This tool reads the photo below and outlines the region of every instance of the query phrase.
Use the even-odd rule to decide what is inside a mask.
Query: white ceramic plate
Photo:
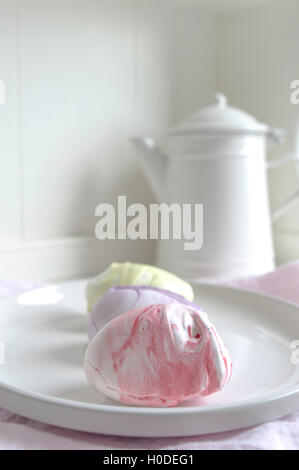
[[[196,301],[205,307],[231,353],[233,361],[233,372],[231,381],[224,390],[204,399],[187,402],[175,408],[145,408],[122,405],[96,393],[88,384],[83,372],[82,361],[87,342],[85,323],[84,281],[77,281],[40,289],[0,302],[0,339],[5,345],[5,364],[0,365],[0,406],[24,416],[51,424],[84,431],[127,436],[182,436],[224,431],[253,425],[285,415],[299,407],[299,366],[291,363],[291,342],[299,338],[299,307],[269,297],[231,288],[203,285],[195,287]]]

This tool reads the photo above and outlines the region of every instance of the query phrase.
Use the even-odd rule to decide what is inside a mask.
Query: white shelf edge
[[[99,272],[104,269],[113,261],[133,261],[145,263],[152,263],[153,259],[154,248],[153,243],[141,240],[136,241],[126,240],[111,240],[99,241],[94,237],[82,236],[62,239],[47,240],[21,244],[4,247],[0,248],[0,278],[5,280],[9,279],[29,281],[52,281],[68,279],[83,278]]]

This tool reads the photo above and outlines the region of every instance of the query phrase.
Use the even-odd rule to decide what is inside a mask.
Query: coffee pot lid
[[[237,108],[227,105],[227,97],[223,94],[219,93],[214,96],[215,103],[211,105],[201,109],[188,117],[169,131],[169,136],[192,136],[206,134],[211,135],[209,134],[243,133],[264,134],[269,131],[269,127],[265,124],[260,123],[258,120],[249,114]]]

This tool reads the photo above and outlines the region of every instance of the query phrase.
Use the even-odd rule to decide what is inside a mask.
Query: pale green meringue
[[[99,298],[103,295],[106,290],[112,287],[124,285],[145,285],[167,290],[184,296],[187,300],[192,301],[194,297],[193,291],[191,286],[188,282],[184,281],[175,275],[154,266],[126,262],[124,263],[112,263],[106,270],[90,280],[87,285],[86,290],[86,295],[88,306],[88,311],[90,311]]]

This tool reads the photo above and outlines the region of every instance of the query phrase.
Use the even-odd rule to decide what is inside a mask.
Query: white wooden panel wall
[[[40,240],[52,240],[48,251],[56,249],[57,258],[69,239],[76,237],[83,253],[84,237],[94,237],[95,207],[101,202],[115,202],[118,194],[126,194],[129,202],[148,202],[154,199],[137,159],[137,155],[128,140],[129,136],[139,133],[151,134],[160,139],[168,126],[208,101],[214,89],[214,17],[196,6],[178,2],[139,0],[0,0],[0,80],[5,81],[7,89],[7,104],[0,107],[0,250],[0,275],[5,275],[11,254],[19,259],[22,246],[26,247],[25,259],[29,270],[31,253],[36,249],[38,253],[46,250],[47,243],[41,251]],[[136,256],[131,243],[127,258],[151,261],[153,250],[152,243],[142,243]],[[21,276],[25,276],[26,270],[22,263]],[[34,270],[41,277],[41,268]],[[9,275],[14,275],[14,269],[9,269]],[[13,248],[18,241],[20,246]]]
[[[22,185],[21,178],[21,163],[19,158],[18,137],[18,104],[17,100],[18,86],[16,74],[18,65],[17,62],[17,42],[15,10],[14,9],[14,1],[0,0],[0,79],[5,87],[5,103],[0,104],[0,239],[4,244],[13,243],[20,240],[21,234],[22,203],[21,198],[21,189]]]
[[[94,209],[99,202],[110,200],[115,192],[120,191],[123,172],[129,165],[131,151],[126,137],[132,133],[134,120],[134,13],[132,0],[58,0],[43,2],[36,0],[27,0],[21,3],[22,112],[24,173],[25,227],[26,240],[61,237],[92,232],[94,225]]]

